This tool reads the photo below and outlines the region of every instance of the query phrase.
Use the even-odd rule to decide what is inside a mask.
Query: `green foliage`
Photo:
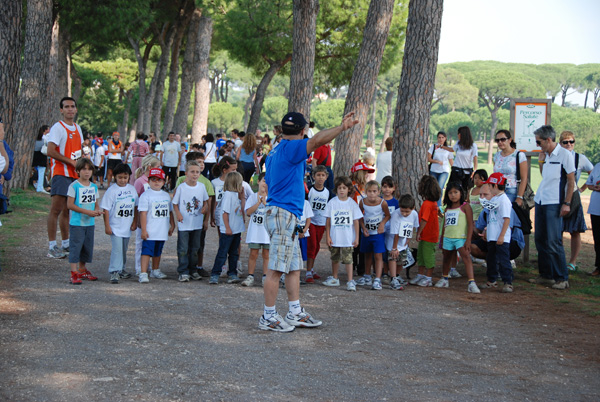
[[[224,133],[241,126],[244,112],[241,108],[235,107],[229,103],[223,102],[216,102],[209,105],[208,125],[209,131]]]
[[[600,136],[596,136],[588,143],[586,149],[584,153],[588,158],[594,165],[598,163],[600,163]]]
[[[311,112],[311,120],[315,122],[315,126],[319,128],[319,130],[337,126],[341,123],[341,119],[344,111],[345,100],[341,99],[336,99],[318,104],[315,108],[313,105]]]
[[[265,99],[260,119],[260,127],[271,127],[280,124],[282,119],[288,110],[288,99],[282,96],[275,97],[270,97]]]
[[[430,122],[430,134],[432,138],[436,136],[439,131],[445,132],[448,136],[448,138],[456,138],[456,134],[459,127],[466,126],[473,128],[473,121],[469,115],[463,112],[453,111],[448,113],[442,114],[432,115]]]
[[[565,130],[572,131],[576,137],[575,151],[585,153],[591,159],[598,156],[588,152],[589,143],[594,139],[598,137],[598,127],[600,127],[600,114],[594,112],[588,109],[577,109],[565,108],[553,105],[551,117],[551,123],[558,135]]]
[[[466,77],[470,83],[479,89],[479,98],[483,103],[493,109],[495,106],[500,107],[512,98],[535,97],[544,97],[544,88],[535,80],[521,73],[499,69],[476,71],[467,74]]]
[[[477,104],[478,89],[467,81],[462,73],[454,69],[441,66],[437,68],[434,96],[434,102],[439,102],[448,110],[454,111],[459,108],[465,107],[471,104]]]

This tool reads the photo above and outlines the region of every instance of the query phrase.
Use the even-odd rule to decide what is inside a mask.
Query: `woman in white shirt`
[[[217,148],[214,142],[214,138],[213,134],[209,133],[206,136],[206,143],[204,144],[205,148],[205,160],[204,162],[205,166],[205,170],[201,173],[211,181],[214,177],[212,174],[212,169],[217,162]]]
[[[522,152],[516,151],[516,144],[512,138],[510,131],[502,129],[498,131],[495,136],[495,141],[498,147],[498,152],[493,156],[494,166],[494,172],[502,173],[507,179],[505,193],[511,202],[516,202],[521,206],[523,202],[523,196],[526,188],[528,177],[528,171],[526,155]],[[519,169],[520,183],[517,180],[517,169]]]
[[[449,174],[450,169],[453,165],[453,161],[454,157],[452,152],[448,150],[447,139],[447,135],[443,132],[438,132],[437,137],[437,143],[431,145],[428,151],[428,161],[430,164],[430,170],[429,168],[430,175],[436,178],[443,195],[443,190]],[[441,206],[441,198],[438,202],[438,206]]]
[[[458,129],[458,141],[453,148],[444,148],[444,149],[455,152],[454,163],[451,170],[450,181],[453,182],[455,181],[460,182],[467,196],[467,202],[468,200],[469,191],[472,186],[472,177],[478,166],[478,151],[477,146],[473,140],[469,126],[463,126]]]

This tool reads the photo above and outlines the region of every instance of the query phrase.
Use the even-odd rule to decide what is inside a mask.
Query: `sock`
[[[470,279],[469,278],[468,283],[473,283],[476,281],[474,279]]]
[[[49,249],[53,249],[57,244],[57,242],[55,241],[49,241]]]
[[[265,305],[264,306],[264,310],[263,315],[265,319],[268,319],[276,315],[277,314],[275,306],[269,307]]]
[[[65,239],[67,240],[62,240],[62,248],[65,249],[63,248],[68,248],[69,246],[69,239]]]
[[[451,267],[451,271],[456,271],[456,267]]]
[[[306,278],[312,278],[313,276],[313,272],[311,271],[307,271],[306,276]]]
[[[449,276],[443,276],[443,279],[449,280]]]
[[[290,311],[293,315],[297,315],[301,313],[301,308],[299,300],[295,300],[297,301],[289,301],[289,313]]]

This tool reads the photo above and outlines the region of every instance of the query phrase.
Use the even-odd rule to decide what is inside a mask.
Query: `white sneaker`
[[[371,276],[369,275],[365,275],[364,278],[364,285],[367,286],[372,286],[373,284],[373,280]]]
[[[329,276],[323,283],[324,286],[335,287],[340,286],[340,282],[339,279],[334,278],[331,276]]]
[[[314,319],[313,317],[302,308],[300,314],[294,315],[290,312],[288,312],[284,319],[287,323],[295,327],[308,327],[306,328],[317,327],[322,325],[322,321]]]
[[[350,291],[356,291],[356,282],[353,280],[347,282],[347,290]]]
[[[150,276],[157,279],[163,279],[167,278],[167,274],[166,276],[160,269],[156,269],[155,271],[154,269],[150,275]]]
[[[382,284],[380,279],[375,279],[372,284],[371,290],[382,290]]]
[[[364,286],[365,284],[365,277],[359,277],[355,282],[356,285],[360,286]]]
[[[240,284],[245,287],[249,287],[253,286],[254,282],[254,276],[250,276],[250,275]]]
[[[449,275],[450,278],[459,278],[463,276],[455,269],[457,268],[451,268]]]
[[[432,284],[432,280],[427,278],[428,277],[422,277],[420,281],[416,284],[419,286],[424,287],[429,287],[433,286]]]
[[[261,318],[259,320],[259,329],[264,330],[269,330],[277,332],[290,332],[294,330],[295,326],[291,325],[287,322],[278,314],[277,314],[267,319],[261,315]]]
[[[409,281],[409,284],[413,285],[417,285],[421,280],[424,276],[420,274],[416,274],[418,275],[414,277],[414,278]]]
[[[479,294],[481,293],[479,288],[478,287],[475,282],[470,282],[468,286],[468,292],[470,293]]]
[[[220,275],[221,278],[227,278],[228,276],[228,268],[227,266],[223,266],[222,269],[222,271]]]
[[[472,257],[472,262],[480,265],[487,265],[485,260],[483,259]]]
[[[149,279],[148,275],[149,274],[141,272],[139,276],[139,283],[148,283],[150,282]]]
[[[178,278],[179,282],[189,282],[190,280],[190,276],[187,274],[180,274]]]
[[[435,287],[440,288],[448,288],[449,286],[449,282],[446,278],[442,278],[436,282]]]

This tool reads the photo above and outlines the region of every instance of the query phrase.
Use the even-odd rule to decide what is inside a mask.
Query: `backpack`
[[[532,230],[532,224],[530,214],[530,209],[525,209],[519,206],[516,202],[512,202],[512,207],[515,213],[519,219],[521,223],[520,227],[524,235],[530,235]]]

